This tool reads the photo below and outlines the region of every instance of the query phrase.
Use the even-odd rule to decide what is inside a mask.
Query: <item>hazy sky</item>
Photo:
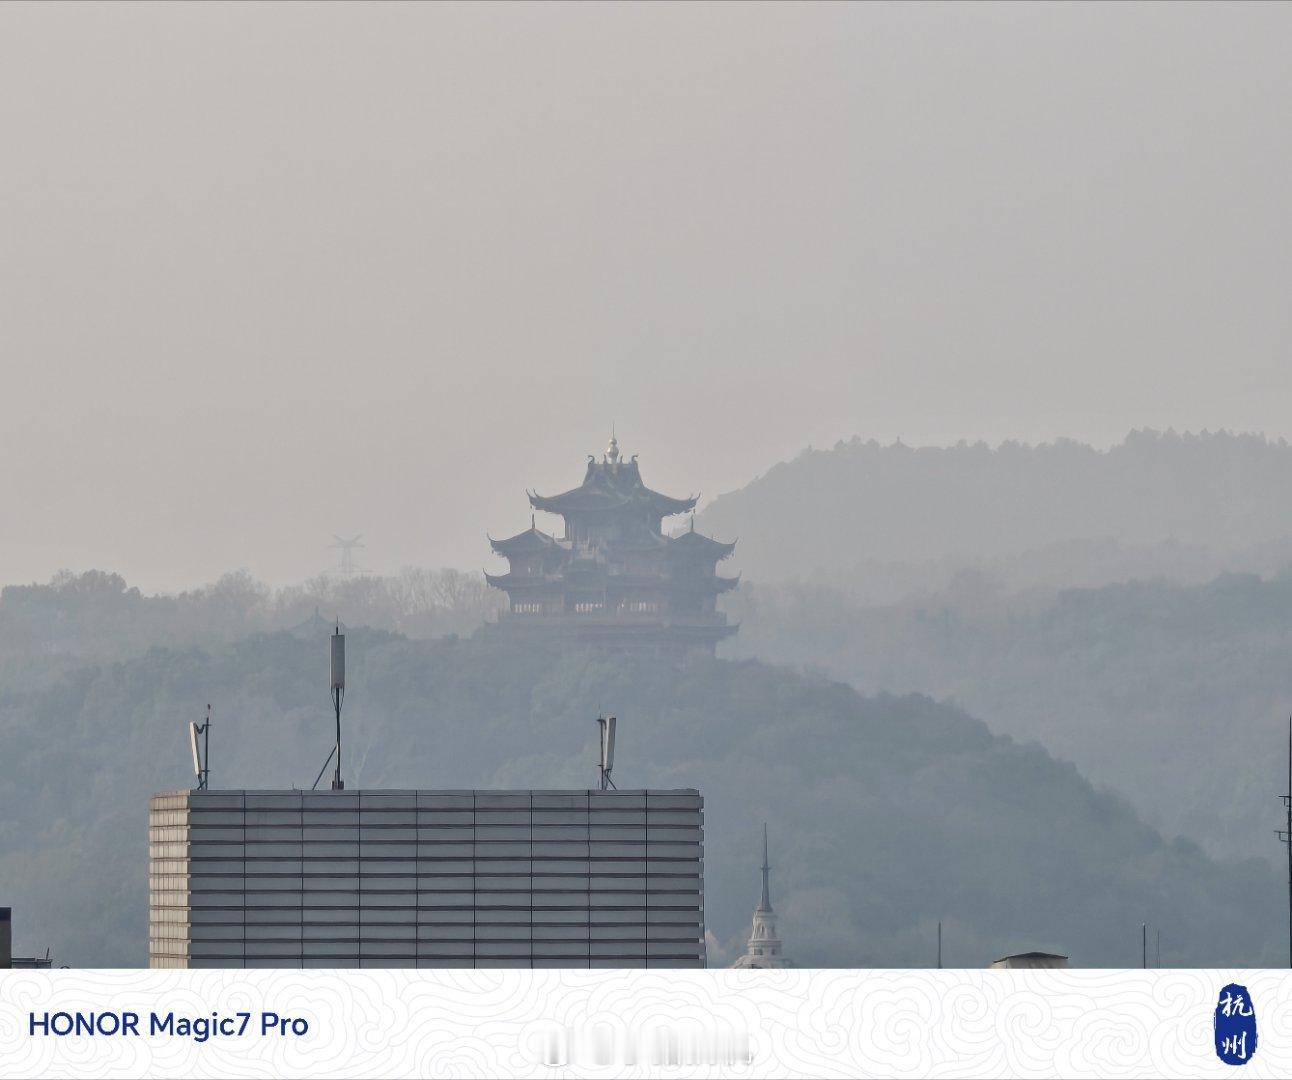
[[[53,5],[0,7],[0,582],[46,579],[58,567],[117,569],[149,589],[197,584],[240,566],[279,583],[328,567],[332,532],[364,532],[366,565],[492,566],[484,532],[505,535],[529,524],[524,490],[571,487],[614,425],[654,486],[677,493],[729,490],[799,449],[853,435],[918,442],[1071,436],[1108,444],[1133,426],[1232,427],[1292,436],[1291,10],[1290,6],[633,6]]]

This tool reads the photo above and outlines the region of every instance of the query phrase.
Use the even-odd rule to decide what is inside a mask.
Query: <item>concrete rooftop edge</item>
[[[600,797],[665,795],[674,796],[700,796],[699,789],[691,788],[615,789],[604,791],[596,789],[447,789],[431,788],[413,789],[347,788],[342,791],[298,789],[192,789],[167,790],[154,793],[152,798],[182,796],[205,797],[247,795],[264,795],[283,796],[306,795],[332,797],[343,797],[363,794],[378,796],[454,795],[458,796],[477,795],[495,796],[502,795],[590,796]]]

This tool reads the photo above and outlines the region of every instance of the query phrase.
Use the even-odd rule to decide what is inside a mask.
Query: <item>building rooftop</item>
[[[282,789],[186,789],[157,792],[155,797],[176,796],[208,797],[249,795],[262,796],[291,796],[308,795],[321,798],[341,798],[362,795],[374,797],[455,796],[592,796],[612,798],[617,797],[699,797],[699,790],[695,788],[612,789],[604,791],[595,788],[579,789],[536,789],[519,788],[497,789],[455,789],[433,788],[412,789],[352,788],[336,791],[323,789],[313,790],[296,788]]]

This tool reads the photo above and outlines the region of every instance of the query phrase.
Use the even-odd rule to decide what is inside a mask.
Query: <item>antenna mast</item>
[[[1286,829],[1276,831],[1279,840],[1285,844],[1288,856],[1289,950],[1289,967],[1292,967],[1292,716],[1290,716],[1288,734],[1288,792],[1280,797],[1286,809]]]
[[[207,790],[209,781],[209,732],[211,724],[211,707],[208,703],[205,721],[201,724],[190,722],[189,727],[190,743],[194,772],[198,781],[197,790]],[[198,735],[202,735],[202,744],[200,752],[198,742]]]
[[[599,727],[600,754],[599,759],[599,789],[604,792],[608,788],[615,789],[615,785],[611,779],[611,774],[613,767],[616,721],[616,717],[605,718],[599,716],[596,721]]]
[[[330,640],[331,695],[335,710],[336,724],[336,737],[335,748],[336,762],[331,786],[332,790],[344,790],[344,785],[341,773],[342,760],[341,755],[341,712],[345,688],[345,636],[340,632],[338,619],[333,636]]]

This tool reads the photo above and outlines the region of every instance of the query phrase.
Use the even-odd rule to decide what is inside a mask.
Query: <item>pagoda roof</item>
[[[507,590],[511,588],[532,587],[538,587],[548,585],[559,585],[560,581],[559,577],[547,574],[524,575],[510,572],[497,575],[491,574],[486,571],[484,574],[487,584],[493,587]]]
[[[644,523],[637,523],[635,527],[614,541],[616,548],[623,549],[650,550],[669,546],[669,538],[650,528]]]
[[[694,508],[699,497],[675,498],[647,488],[643,482],[635,456],[627,462],[619,460],[616,453],[615,459],[604,458],[599,463],[590,455],[584,479],[580,486],[554,496],[542,496],[535,492],[528,493],[530,502],[535,509],[562,515],[593,511],[609,511],[635,505],[645,505],[662,517],[683,513]]]
[[[555,538],[531,525],[530,529],[509,538],[498,540],[489,537],[492,549],[497,553],[504,556],[520,555],[544,551],[556,546],[560,546]]]
[[[679,535],[671,537],[669,541],[669,549],[681,552],[692,551],[719,560],[729,557],[736,547],[736,542],[726,543],[713,539],[695,531],[693,524],[690,530]]]

